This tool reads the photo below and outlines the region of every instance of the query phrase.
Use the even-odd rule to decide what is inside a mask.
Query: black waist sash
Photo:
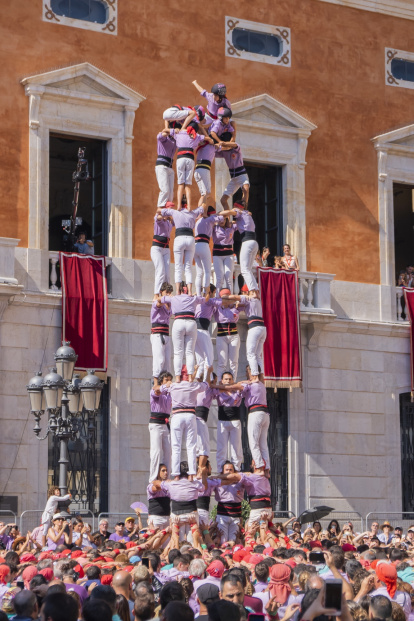
[[[269,496],[257,495],[252,495],[254,496],[249,496],[249,502],[251,506],[251,509],[257,509],[270,508],[271,506],[271,500]]]
[[[194,233],[192,228],[186,227],[177,228],[175,233],[175,237],[184,236],[189,236],[194,237]]]
[[[217,337],[224,336],[233,335],[238,333],[237,324],[235,323],[217,323],[218,330],[217,331]]]
[[[210,321],[208,318],[198,317],[200,318],[196,318],[197,328],[204,330],[208,330],[210,325]]]
[[[199,160],[196,164],[196,169],[201,168],[203,168],[209,170],[211,169],[212,162],[210,160],[206,160],[202,159],[203,160]]]
[[[191,148],[179,148],[177,151],[177,160],[182,158],[186,158],[194,160],[194,150]]]
[[[154,247],[169,248],[169,238],[165,236],[161,236],[153,234],[152,246]]]
[[[161,323],[159,322],[155,322],[151,324],[151,334],[161,334],[165,336],[169,336],[169,325],[167,324]]]
[[[202,509],[208,511],[209,511],[210,507],[210,503],[211,497],[209,496],[202,496],[196,499],[197,510],[198,509]]]
[[[168,424],[169,422],[170,415],[166,413],[155,412],[151,412],[150,415],[150,423],[161,424]]]
[[[264,322],[263,317],[257,316],[252,316],[248,318],[247,325],[248,330],[252,328],[265,325]]]
[[[223,421],[227,421],[240,420],[240,406],[234,406],[228,407],[220,405],[218,408],[218,420]]]
[[[209,412],[209,408],[208,408],[204,406],[196,406],[195,411],[196,416],[207,422]]]
[[[229,256],[233,255],[234,251],[233,249],[233,245],[226,245],[214,244],[213,247],[213,257],[216,256]]]
[[[249,406],[248,411],[249,414],[256,411],[260,410],[269,413],[268,407],[267,404],[254,404],[256,405]]]
[[[256,239],[256,235],[254,231],[246,231],[242,233],[241,234],[241,239],[242,243],[249,240],[254,240]]]
[[[219,502],[217,506],[217,515],[220,515],[234,517],[241,517],[241,502],[237,503],[238,502]]]
[[[163,517],[170,517],[170,497],[159,497],[157,498],[153,498],[149,499],[148,504],[148,515],[155,515]]]
[[[184,311],[182,312],[177,312],[175,315],[175,319],[183,319],[194,320],[195,322],[195,313],[190,311]]]
[[[247,174],[247,172],[244,166],[244,165],[241,166],[233,169],[229,169],[230,174],[231,178],[234,178],[244,174]]]
[[[171,168],[172,168],[172,162],[173,162],[172,158],[169,157],[164,155],[157,155],[156,166],[165,166]]]
[[[209,243],[210,239],[207,234],[197,234],[195,238],[195,241],[198,243]]]
[[[196,499],[189,501],[179,501],[171,500],[171,509],[172,513],[178,515],[195,512],[197,509]]]
[[[179,414],[177,413],[184,414],[195,414],[196,407],[186,407],[178,408],[180,407],[177,408],[173,408],[172,410],[172,414]]]

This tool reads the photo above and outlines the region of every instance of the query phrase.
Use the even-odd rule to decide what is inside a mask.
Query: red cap
[[[230,295],[231,293],[230,289],[224,288],[222,289],[221,289],[219,293],[220,297],[222,297],[224,295]]]
[[[80,578],[83,578],[85,574],[84,573],[82,566],[79,564],[75,566],[74,569],[79,575]]]
[[[43,575],[47,582],[50,582],[53,578],[54,574],[52,568],[44,568],[38,573],[42,575]]]
[[[82,556],[83,553],[82,550],[76,550],[71,554],[71,558],[74,559],[78,558],[78,557]]]
[[[292,558],[285,560],[285,564],[292,568],[293,569],[295,568],[297,564],[293,558]]]
[[[272,557],[273,548],[272,547],[268,547],[263,551],[263,555]]]
[[[241,289],[242,292],[248,292],[249,290],[248,291],[248,286],[245,284],[244,284]]]
[[[175,207],[175,203],[171,201],[167,201],[166,205],[165,203],[165,208],[172,209],[176,208]]]
[[[136,542],[129,541],[131,542],[126,542],[126,544],[125,544],[127,549],[131,548],[136,547]]]
[[[33,562],[35,562],[36,564],[37,561],[36,557],[32,554],[28,553],[24,553],[24,554],[20,556],[20,563]]]
[[[119,550],[121,549],[115,549],[112,551],[116,554],[114,555],[119,555],[121,551]]]
[[[106,574],[101,576],[101,584],[104,585],[111,585],[113,579],[113,575],[111,574]]]
[[[243,548],[241,549],[240,549],[235,553],[233,555],[233,560],[240,563],[243,560],[248,556],[250,555],[248,551]]]
[[[134,566],[132,565],[128,565],[123,568],[123,571],[131,572],[134,568]]]
[[[41,560],[47,559],[51,559],[52,557],[52,556],[51,552],[45,551],[43,552],[41,552],[38,558],[39,562]]]
[[[217,559],[211,563],[210,564],[207,568],[206,570],[209,575],[216,578],[221,578],[224,572],[225,568],[223,564],[220,560]]]
[[[311,549],[316,548],[316,547],[321,548],[323,547],[321,542],[319,541],[311,541],[309,542]]]
[[[252,554],[247,562],[248,562],[251,564],[256,565],[264,559],[262,558],[264,558],[262,554]]]
[[[346,542],[343,546],[342,544],[342,550],[345,552],[356,551],[356,547],[351,544],[347,543]]]

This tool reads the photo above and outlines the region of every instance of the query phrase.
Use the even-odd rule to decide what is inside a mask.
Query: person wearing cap
[[[221,83],[217,83],[212,87],[211,92],[209,92],[197,83],[195,79],[192,83],[198,91],[202,97],[206,99],[207,103],[207,107],[205,115],[205,127],[209,127],[214,121],[218,120],[218,111],[220,107],[224,107],[231,111],[231,103],[226,97],[227,90],[225,84]],[[235,131],[235,123],[231,122],[231,123]]]
[[[392,526],[389,521],[386,520],[380,527],[383,532],[378,535],[378,538],[380,542],[386,544],[384,545],[388,545],[391,543],[392,539],[392,531],[394,530]]]
[[[255,228],[255,224],[253,219],[251,213],[247,211],[246,205],[246,201],[242,200],[234,204],[234,209],[237,228],[241,235],[240,266],[241,273],[247,286],[249,292],[258,289],[258,285],[255,277],[253,273],[253,268],[256,256],[259,249],[256,239]]]
[[[213,243],[213,263],[216,280],[217,294],[223,288],[227,288],[232,294],[233,290],[234,254],[233,241],[235,231],[237,227],[236,223],[230,221],[229,217],[225,217],[223,222],[218,223],[213,229],[212,235]]]
[[[217,111],[217,119],[213,121],[209,129],[210,134],[216,144],[221,145],[226,142],[230,142],[235,143],[235,129],[231,121],[232,113],[231,109],[221,106]]]
[[[149,423],[150,445],[150,464],[149,483],[157,478],[161,462],[165,463],[168,471],[171,469],[171,441],[170,436],[169,421],[171,413],[171,397],[169,393],[156,393],[153,387],[150,392],[150,419]],[[154,386],[161,386],[172,381],[172,374],[164,370],[157,378]]]
[[[168,480],[168,469],[166,464],[160,464],[156,477],[150,483],[147,487],[148,509],[148,525],[154,528],[164,529],[168,527],[170,523],[170,515],[171,511],[170,504],[170,499],[167,493],[163,491],[160,487],[161,482]],[[159,486],[154,486],[154,481],[158,482]]]
[[[404,591],[397,590],[397,568],[392,564],[381,560],[376,564],[374,578],[374,590],[367,593],[370,597],[374,597],[377,595],[382,595],[393,601],[397,602],[403,609],[406,615],[406,619],[408,619],[411,612],[411,600],[409,594]],[[361,590],[359,595],[362,595]]]
[[[216,209],[211,205],[207,207],[207,217],[202,217],[198,219],[195,225],[195,255],[194,255],[196,266],[196,291],[197,295],[205,294],[210,286],[211,274],[211,262],[210,240],[212,236],[213,229],[217,223],[223,222],[225,216],[230,215],[230,210],[226,211],[222,211],[219,215],[216,215]]]
[[[141,517],[139,516],[137,524],[134,517],[130,516],[125,519],[125,526],[124,533],[129,539],[129,541],[136,541],[139,537],[139,532],[142,527]]]
[[[209,299],[202,303],[197,303],[195,311],[195,316],[197,328],[197,336],[195,346],[196,363],[198,367],[196,378],[206,379],[209,366],[212,367],[214,359],[214,351],[210,333],[210,325],[214,310],[220,303],[220,300],[214,297],[214,294],[216,289],[214,285],[210,283],[209,290]]]
[[[110,541],[125,543],[130,541],[129,537],[125,534],[125,523],[120,521],[115,526],[115,533],[111,534],[109,538]]]
[[[235,390],[222,390],[231,387],[235,385],[233,374],[229,371],[224,371],[221,377],[221,386],[222,388],[216,398],[218,409],[217,436],[216,458],[218,471],[221,471],[230,453],[230,460],[236,470],[239,471],[243,460],[242,435],[240,406],[242,401],[241,391],[239,389]]]
[[[69,532],[67,532],[67,524],[64,516],[58,513],[53,516],[52,520],[53,526],[48,529],[47,538],[47,548],[50,550],[55,550],[59,546],[63,544],[68,545],[72,543],[72,531],[73,527],[71,522],[69,525]]]
[[[167,216],[162,216],[156,212],[154,219],[154,230],[150,254],[154,267],[155,272],[154,281],[154,294],[158,294],[163,282],[169,282],[170,276],[170,246],[169,246],[171,231],[173,226],[171,217]],[[175,203],[166,202],[161,206],[167,208]]]
[[[230,292],[227,288],[220,291],[221,303],[214,308],[213,315],[217,325],[216,348],[218,364],[217,365],[217,376],[220,378],[225,371],[230,370],[234,378],[237,379],[239,351],[240,347],[240,338],[238,333],[237,324],[239,318],[240,312],[234,302],[228,299]]]
[[[155,167],[156,178],[159,186],[159,193],[157,207],[164,206],[169,201],[173,201],[174,187],[174,179],[173,160],[176,150],[176,132],[179,130],[170,127],[157,134],[157,157]]]
[[[208,612],[208,606],[212,604],[220,599],[219,592],[219,587],[214,584],[206,584],[201,585],[196,591],[196,600],[198,604],[199,608],[199,614],[196,618],[200,621],[208,621],[209,617]]]

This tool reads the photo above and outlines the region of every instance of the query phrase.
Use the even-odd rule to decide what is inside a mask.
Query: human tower
[[[156,176],[160,192],[155,216],[151,256],[155,268],[154,299],[151,310],[151,337],[154,382],[150,395],[150,482],[147,489],[149,505],[149,522],[154,528],[166,529],[172,525],[172,538],[197,537],[208,539],[210,499],[213,493],[218,503],[217,520],[222,542],[235,540],[240,524],[242,499],[246,490],[251,507],[250,521],[266,522],[272,516],[269,477],[269,454],[267,444],[269,417],[263,373],[263,346],[266,336],[258,285],[252,269],[258,249],[252,215],[248,210],[249,182],[240,147],[236,142],[236,127],[224,84],[215,84],[209,93],[194,80],[194,85],[206,102],[206,107],[174,105],[163,112],[164,128],[157,136]],[[223,210],[217,214],[213,206],[208,206],[211,189],[211,166],[214,158],[224,158],[231,177],[221,199]],[[209,433],[207,423],[212,400],[218,403],[217,447],[218,476],[211,477]],[[241,311],[246,314],[248,331],[246,349],[248,364],[246,381],[237,382],[240,341],[237,325]],[[242,398],[248,412],[248,439],[253,461],[251,474],[239,472],[243,460],[240,413]],[[244,282],[244,295],[233,295],[233,236],[237,229],[241,235],[240,267]],[[170,264],[169,239],[174,226],[175,291],[169,282]],[[218,367],[213,373],[214,352],[210,329],[213,317],[217,325],[216,348]],[[194,204],[192,189],[193,175],[200,191],[198,205]],[[229,209],[229,200],[240,187],[243,198]],[[176,160],[177,186],[177,207],[173,202],[175,176],[173,166],[174,156]],[[193,294],[192,265],[194,258],[196,266],[195,292]],[[212,262],[216,278],[216,287],[210,282]],[[187,461],[180,461],[183,443],[187,453]],[[172,346],[174,373],[170,372]],[[170,317],[174,318],[170,336]],[[213,257],[210,250],[211,238],[213,242]]]

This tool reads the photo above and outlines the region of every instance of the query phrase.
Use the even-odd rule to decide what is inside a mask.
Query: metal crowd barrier
[[[20,533],[25,534],[29,531],[31,532],[32,530],[41,524],[41,517],[44,510],[27,510],[21,513],[20,519]],[[77,511],[73,511],[70,515],[74,517],[79,515],[83,520],[90,524],[93,532],[95,529],[95,517],[93,513],[89,510],[81,510]]]
[[[374,521],[378,521],[380,528],[384,521],[389,521],[394,528],[399,526],[403,528],[404,534],[405,534],[410,526],[414,526],[414,512],[371,512],[366,515],[365,521],[365,530],[370,530],[371,525]]]
[[[135,520],[137,517],[134,511],[130,509],[130,511],[126,513],[120,512],[119,513],[113,512],[104,512],[99,514],[97,520],[97,530],[99,527],[99,522],[103,519],[107,519],[109,523],[109,531],[114,533],[114,527],[116,523],[121,522],[125,522],[126,517],[134,517]],[[148,514],[141,513],[142,526],[146,528],[148,521]]]
[[[14,522],[12,523],[17,524],[17,516],[13,511],[9,510],[0,510],[0,522],[9,523]]]
[[[345,522],[352,522],[355,533],[359,532],[359,533],[363,532],[365,527],[364,522],[363,516],[359,512],[353,511],[332,511],[329,515],[317,521],[321,523],[323,530],[326,530],[329,524],[333,519],[337,520],[341,529]]]

